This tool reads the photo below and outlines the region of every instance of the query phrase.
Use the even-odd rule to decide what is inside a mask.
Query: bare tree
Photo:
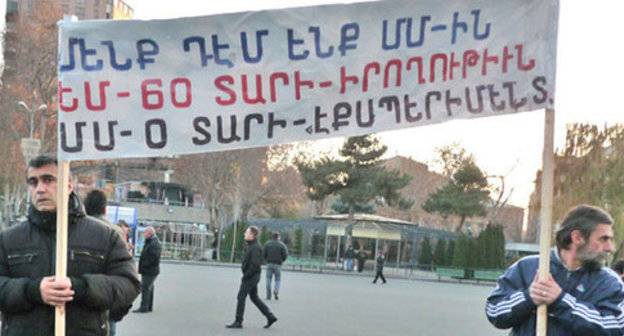
[[[24,136],[32,126],[35,131],[35,137],[40,139],[42,144],[41,152],[51,152],[56,150],[56,129],[57,65],[58,53],[57,46],[58,36],[56,23],[62,16],[59,4],[53,1],[32,1],[33,9],[20,18],[10,30],[5,33],[6,62],[3,77],[3,91],[2,98],[8,105],[16,105],[18,101],[24,101],[29,107],[47,104],[47,109],[34,112],[34,125],[30,124],[30,112],[24,109],[8,108],[8,113],[19,113],[22,122],[11,126],[19,128],[16,131]]]

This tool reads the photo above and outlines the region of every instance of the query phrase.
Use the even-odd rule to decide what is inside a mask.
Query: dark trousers
[[[142,287],[141,302],[140,309],[143,310],[152,311],[153,309],[154,285],[157,275],[141,275]]]
[[[258,292],[257,285],[259,281],[260,276],[259,275],[247,280],[242,280],[237,297],[236,321],[242,322],[245,308],[245,302],[248,295],[251,300],[266,318],[273,316],[273,315],[269,309],[258,296]]]
[[[386,280],[383,274],[382,275],[382,270],[378,270],[376,273],[375,277],[373,281],[373,283],[377,283],[375,282],[379,279],[377,278],[381,278],[384,283],[386,283]]]

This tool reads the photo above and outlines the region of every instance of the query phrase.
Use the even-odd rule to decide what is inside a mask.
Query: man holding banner
[[[116,232],[107,225],[85,215],[84,208],[78,197],[72,191],[74,186],[69,182],[68,270],[66,279],[57,280],[54,276],[57,204],[57,159],[47,156],[40,156],[30,161],[26,173],[32,205],[29,209],[27,220],[0,233],[0,310],[2,314],[2,335],[54,335],[55,307],[61,307],[67,311],[67,336],[108,335],[108,312],[127,309],[139,294],[140,284],[134,263],[126,248],[126,244]]]
[[[497,288],[488,296],[485,313],[492,324],[500,329],[512,328],[510,335],[535,335],[536,311],[537,305],[548,305],[548,335],[622,335],[624,330],[624,286],[615,272],[604,266],[606,258],[613,250],[613,220],[603,209],[587,205],[581,205],[569,210],[556,234],[556,246],[551,252],[550,274],[548,279],[540,279],[537,272],[539,260],[538,256],[525,257],[510,267],[499,280]]]

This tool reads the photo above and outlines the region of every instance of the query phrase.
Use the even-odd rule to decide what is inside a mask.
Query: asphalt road
[[[177,336],[214,335],[293,335],[297,336],[340,335],[366,336],[381,335],[464,336],[506,335],[509,331],[497,330],[488,323],[484,313],[484,300],[493,287],[477,285],[400,279],[389,279],[388,284],[371,284],[372,277],[312,273],[282,272],[283,284],[279,301],[269,301],[268,306],[280,320],[268,330],[261,328],[267,321],[248,298],[243,330],[228,330],[224,326],[234,320],[236,297],[241,274],[239,268],[174,264],[161,264],[161,274],[156,281],[154,312],[147,314],[129,313],[117,326],[117,336],[173,335]],[[262,299],[265,295],[264,271],[259,287],[259,294]],[[139,306],[140,295],[132,309]]]

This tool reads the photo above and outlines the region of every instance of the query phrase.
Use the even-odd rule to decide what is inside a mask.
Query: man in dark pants
[[[248,245],[246,254],[241,266],[243,275],[239,291],[237,297],[237,303],[236,318],[234,322],[226,326],[228,328],[242,328],[242,324],[245,306],[246,297],[249,296],[252,301],[267,319],[267,323],[263,328],[268,328],[278,320],[271,312],[258,296],[257,284],[260,282],[262,255],[262,250],[256,239],[260,230],[255,226],[251,226],[244,232],[244,237]]]
[[[266,274],[266,299],[271,300],[271,284],[272,278],[274,275],[275,279],[273,294],[277,301],[281,282],[281,266],[288,256],[287,248],[280,240],[280,234],[276,232],[272,235],[273,239],[265,244],[264,249],[264,258],[267,263]]]
[[[159,273],[159,269],[161,250],[161,246],[153,227],[149,226],[144,232],[145,244],[142,250],[139,262],[139,272],[141,276],[142,287],[141,302],[139,309],[132,311],[135,313],[142,313],[153,312],[154,283]]]
[[[383,274],[383,269],[385,261],[385,257],[383,253],[384,252],[378,252],[378,255],[376,261],[376,274],[374,279],[372,283],[375,284],[380,277],[383,282],[384,285],[387,282]]]

